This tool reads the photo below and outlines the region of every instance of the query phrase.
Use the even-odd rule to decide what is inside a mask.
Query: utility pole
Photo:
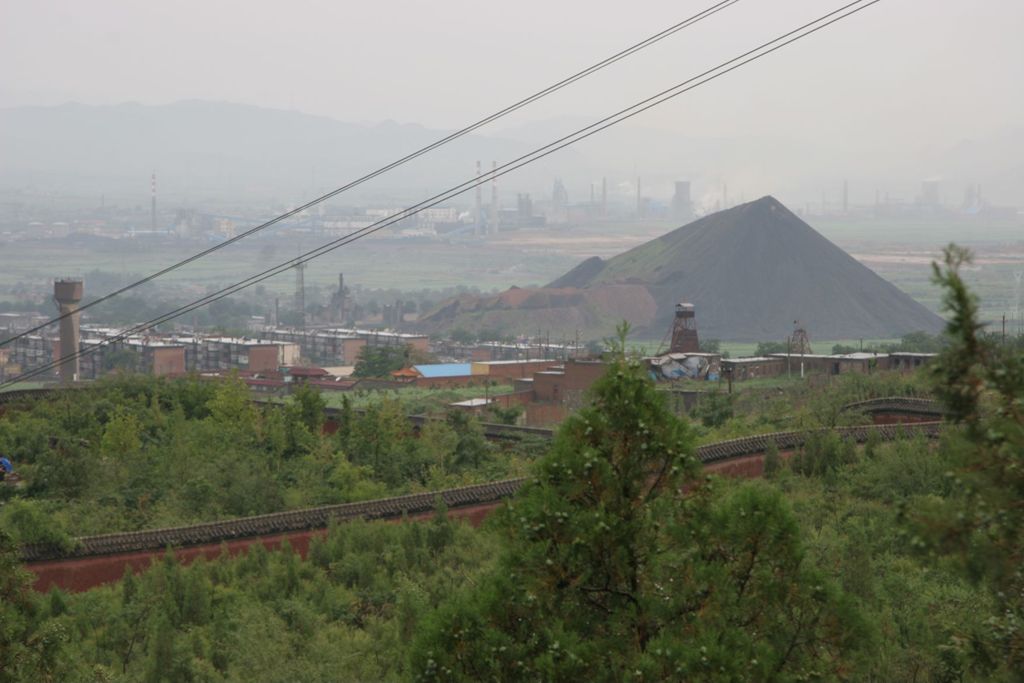
[[[792,337],[787,337],[787,377],[791,378],[791,359],[792,341]]]
[[[304,273],[306,266],[306,262],[300,262],[295,265],[296,271],[296,303],[300,313],[300,323],[302,339],[302,345],[304,348],[306,341],[306,311],[305,300]]]
[[[483,230],[482,203],[482,185],[479,181],[482,175],[481,166],[481,162],[477,159],[476,166],[476,177],[478,181],[475,190],[474,234],[476,236],[480,236]]]
[[[497,168],[496,161],[492,161],[492,169],[491,188],[492,192],[490,212],[491,219],[488,232],[495,235],[499,232],[499,210],[498,203]]]

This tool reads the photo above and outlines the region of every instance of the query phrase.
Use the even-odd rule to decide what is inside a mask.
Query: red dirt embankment
[[[27,564],[26,568],[37,576],[32,589],[44,593],[54,587],[73,592],[82,592],[101,585],[115,582],[123,578],[125,570],[129,566],[135,573],[141,572],[165,555],[167,551],[143,551],[121,554],[47,561]],[[286,541],[304,560],[307,556],[312,538],[326,536],[327,529],[316,529],[265,536],[261,536],[176,549],[172,552],[180,563],[187,564],[200,557],[210,560],[225,554],[235,556],[247,551],[253,545],[259,543],[269,550],[278,550]],[[491,503],[449,510],[449,518],[465,520],[474,526],[479,526],[488,515],[504,501],[495,501]],[[434,513],[424,513],[407,517],[408,520],[419,521],[431,518]],[[401,522],[400,518],[387,521],[394,523]]]

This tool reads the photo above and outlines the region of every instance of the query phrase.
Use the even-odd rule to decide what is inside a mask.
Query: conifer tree
[[[984,580],[998,608],[988,621],[989,631],[984,637],[960,639],[950,645],[986,670],[998,662],[1014,673],[1010,679],[1024,682],[1024,502],[1024,351],[985,336],[978,315],[978,299],[964,283],[960,270],[972,260],[970,251],[952,244],[945,249],[943,265],[933,264],[933,281],[944,290],[943,305],[949,316],[946,331],[949,342],[932,367],[937,390],[953,420],[964,428],[948,436],[945,446],[960,468],[951,474],[962,497],[937,515],[933,511],[917,517],[922,524],[922,533],[913,540],[918,544],[961,554],[968,577]]]
[[[410,669],[420,681],[454,681],[795,680],[811,676],[837,677],[859,631],[859,618],[827,580],[805,567],[797,526],[780,495],[760,486],[748,486],[723,499],[699,476],[691,429],[674,416],[638,364],[625,358],[625,328],[621,328],[618,354],[593,390],[592,403],[564,422],[549,453],[538,464],[533,477],[499,517],[506,548],[494,572],[478,586],[456,597],[430,617],[413,647]]]

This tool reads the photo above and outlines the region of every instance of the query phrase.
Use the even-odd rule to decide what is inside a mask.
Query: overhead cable
[[[700,74],[667,89],[503,165],[481,176],[458,185],[391,216],[215,292],[146,322],[135,326],[66,358],[62,358],[1,384],[0,388],[28,379],[58,366],[67,361],[93,352],[103,345],[115,343],[242,290],[355,241],[426,209],[441,203],[544,157],[716,79],[811,35],[876,4],[882,0],[855,0],[843,6]]]
[[[621,51],[467,126],[376,170],[243,232],[127,285],[80,306],[76,312],[82,312],[191,263],[303,212],[319,204],[411,161],[566,87],[709,17],[735,4],[741,0],[721,0],[702,11],[655,34]],[[70,311],[0,342],[1,348],[20,338],[37,332],[70,316]]]

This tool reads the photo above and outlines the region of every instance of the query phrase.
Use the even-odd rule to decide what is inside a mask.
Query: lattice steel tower
[[[795,354],[803,355],[814,354],[810,344],[809,336],[806,330],[800,326],[800,321],[794,321],[794,332],[790,340],[790,353]]]

